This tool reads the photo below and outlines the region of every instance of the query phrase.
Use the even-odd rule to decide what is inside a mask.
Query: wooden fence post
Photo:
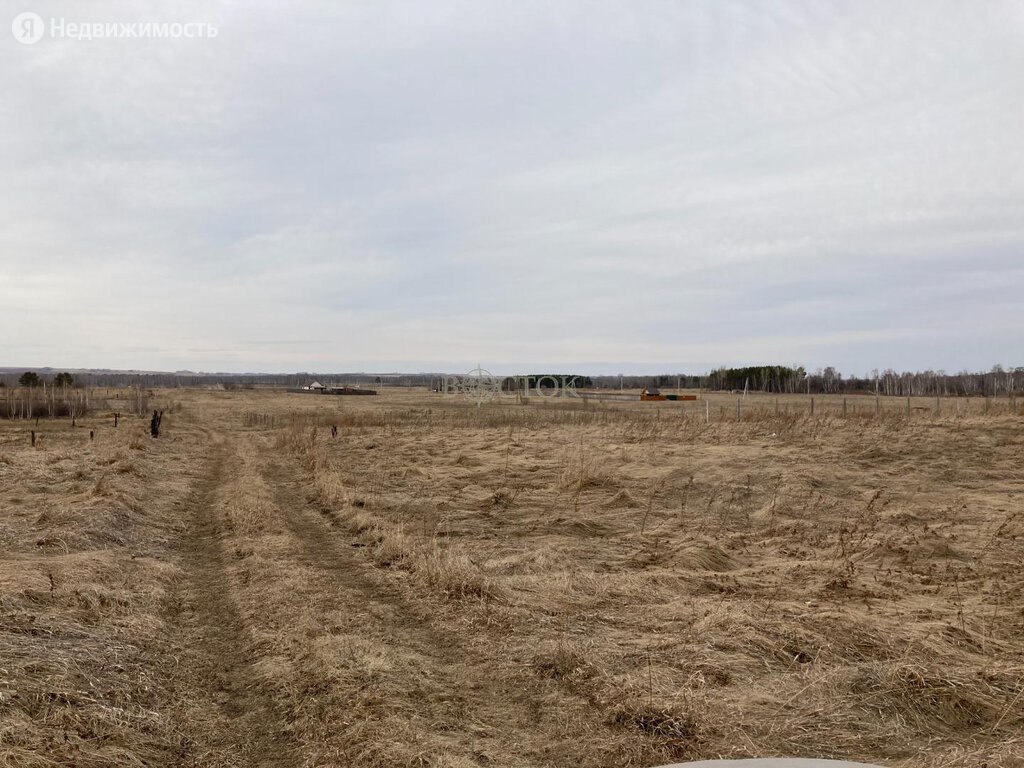
[[[31,446],[35,448],[36,440],[36,434],[34,430],[32,430],[31,433]]]

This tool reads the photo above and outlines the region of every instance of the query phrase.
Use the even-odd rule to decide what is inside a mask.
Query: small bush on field
[[[588,678],[594,675],[595,671],[589,659],[585,648],[579,642],[563,639],[546,650],[538,653],[534,656],[533,665],[539,675],[550,679],[570,681]]]
[[[610,724],[635,730],[649,737],[665,750],[674,759],[684,759],[693,755],[698,745],[699,739],[697,724],[692,715],[650,705],[621,705],[615,709],[609,719]]]
[[[414,571],[427,585],[444,593],[447,597],[457,599],[496,599],[503,596],[504,592],[496,582],[485,574],[480,567],[463,554],[454,554],[435,545],[423,551],[418,552],[414,560]]]

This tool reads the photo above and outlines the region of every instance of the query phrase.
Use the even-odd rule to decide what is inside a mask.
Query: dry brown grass
[[[814,418],[801,397],[735,414],[735,397],[715,398],[709,425],[702,404],[503,403],[479,408],[422,393],[394,392],[375,399],[178,391],[167,440],[151,441],[134,422],[83,441],[83,429],[48,428],[33,451],[15,425],[0,426],[0,544],[0,765],[254,764],[353,765],[647,766],[681,759],[779,754],[843,757],[908,768],[1024,765],[1024,623],[1022,617],[1024,538],[1024,424],[1006,409],[943,406],[943,417],[889,403],[875,419],[873,398],[859,399],[843,419],[836,399],[818,399]]]
[[[0,567],[0,766],[111,766],[170,761],[176,739],[160,708],[160,670],[150,651],[161,643],[159,615],[175,570],[168,547],[178,534],[169,499],[188,487],[183,477],[162,472],[176,450],[172,443],[153,445],[142,439],[142,424],[125,422],[118,430],[104,429],[105,421],[84,419],[74,431],[65,424],[41,423],[36,449],[28,447],[24,429],[0,428],[8,460],[0,464],[0,536],[4,553]],[[98,430],[97,440],[89,442],[88,429]],[[138,449],[129,455],[127,445],[138,442]]]

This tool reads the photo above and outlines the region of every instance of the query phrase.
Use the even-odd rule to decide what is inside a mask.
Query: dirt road
[[[527,660],[509,659],[498,633],[465,632],[439,605],[410,598],[409,590],[363,556],[359,532],[332,522],[296,455],[274,450],[266,436],[249,433],[221,439],[187,503],[192,519],[181,552],[186,578],[171,602],[178,660],[173,688],[194,738],[183,749],[181,758],[205,765],[422,764],[527,766],[563,764],[573,746],[568,729],[606,730],[601,714],[586,698],[564,692],[554,698],[549,681],[535,675]],[[557,712],[549,711],[557,697]]]

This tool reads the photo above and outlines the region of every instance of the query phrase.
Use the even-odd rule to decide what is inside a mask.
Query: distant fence
[[[683,402],[671,407],[685,415],[691,414],[703,416],[706,421],[741,420],[770,416],[809,416],[855,418],[903,417],[911,419],[915,416],[960,417],[992,415],[1024,415],[1024,404],[1014,396],[1003,398],[986,397],[972,398],[857,396],[818,396],[796,397],[792,395],[774,398],[762,396],[748,397],[711,394],[696,403]]]

